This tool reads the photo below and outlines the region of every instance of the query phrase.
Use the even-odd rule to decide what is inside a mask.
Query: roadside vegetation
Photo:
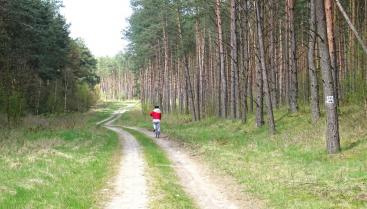
[[[208,162],[213,168],[231,175],[253,195],[265,201],[270,208],[362,208],[367,207],[367,160],[366,156],[367,144],[367,113],[360,106],[349,105],[340,108],[340,128],[342,153],[337,155],[328,155],[324,148],[325,144],[324,135],[325,130],[324,117],[318,124],[312,125],[308,111],[305,107],[301,107],[299,113],[289,114],[285,108],[275,112],[275,118],[278,125],[277,134],[270,136],[267,127],[257,129],[254,124],[244,124],[239,121],[226,120],[213,117],[192,123],[190,115],[178,115],[174,114],[164,115],[162,126],[162,132],[193,150],[193,154],[200,156]],[[136,109],[123,115],[120,122],[126,125],[137,126],[151,129],[151,121],[147,113],[143,115],[141,109]],[[251,114],[249,121],[253,119]]]
[[[122,103],[105,103],[87,113],[75,113],[45,116],[33,116],[25,117],[17,128],[9,129],[0,127],[0,208],[98,208],[105,195],[100,193],[108,179],[114,172],[112,159],[118,157],[120,145],[116,134],[103,128],[99,128],[95,126],[97,122],[109,116],[114,109],[121,107]]]
[[[144,153],[145,158],[147,163],[147,172],[150,177],[149,185],[151,189],[150,192],[151,198],[149,206],[154,209],[172,208],[181,209],[179,208],[186,209],[197,208],[194,204],[191,198],[186,195],[181,186],[177,183],[178,181],[177,177],[172,167],[171,163],[164,152],[151,139],[145,135],[137,131],[130,129],[125,128],[125,130],[129,132],[138,140],[139,144],[143,147]]]

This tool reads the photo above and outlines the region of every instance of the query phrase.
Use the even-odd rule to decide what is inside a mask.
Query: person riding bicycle
[[[159,106],[155,106],[153,111],[149,113],[152,118],[153,122],[153,128],[154,128],[153,132],[158,131],[159,134],[160,130],[160,123],[162,116],[161,109],[160,111]]]

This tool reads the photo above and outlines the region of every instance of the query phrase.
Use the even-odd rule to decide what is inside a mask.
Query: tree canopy
[[[85,110],[92,104],[95,99],[94,87],[99,81],[96,71],[96,60],[82,41],[70,38],[69,27],[64,18],[60,13],[61,1],[53,0],[0,0],[0,101],[1,111],[7,113],[9,121],[18,118],[26,112],[37,114],[43,113]]]

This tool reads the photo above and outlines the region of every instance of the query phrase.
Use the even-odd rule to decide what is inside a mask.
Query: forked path
[[[160,138],[160,139],[154,138],[154,134],[144,129],[134,128],[137,130],[144,133],[149,136],[167,153],[180,180],[182,185],[187,193],[191,195],[201,209],[235,209],[239,208],[252,209],[262,208],[261,203],[242,192],[241,193],[241,188],[228,177],[213,175],[209,168],[206,167],[191,157],[190,154],[181,148],[175,143],[169,140]]]
[[[146,180],[144,175],[145,169],[144,159],[139,145],[135,138],[127,132],[119,128],[112,125],[114,121],[118,119],[127,109],[115,112],[112,116],[105,120],[97,124],[99,125],[104,124],[105,127],[117,133],[118,134],[123,146],[122,153],[122,159],[119,165],[118,173],[114,180],[113,187],[113,192],[112,196],[104,208],[108,209],[140,209],[147,208],[148,204],[148,198],[147,185]]]

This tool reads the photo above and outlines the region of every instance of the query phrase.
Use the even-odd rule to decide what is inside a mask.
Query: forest
[[[108,101],[125,100],[131,100],[137,98],[139,89],[136,85],[136,80],[137,78],[134,73],[131,69],[129,59],[124,53],[121,52],[113,57],[99,57],[97,67],[97,73],[100,77],[100,95],[101,99]]]
[[[74,39],[70,37],[69,26],[60,12],[61,2],[57,1],[29,0],[0,0],[0,7],[0,114],[5,113],[7,119],[3,124],[17,124],[20,118],[28,114],[34,115],[78,111],[85,111],[99,99],[98,91],[94,90],[100,79],[96,73],[97,61],[81,39]]]
[[[107,208],[111,209],[130,208],[208,209],[241,208],[307,209],[314,208],[367,208],[367,0],[119,0],[97,1],[57,0],[0,0],[0,208]],[[123,28],[116,22],[123,21],[121,13],[126,13],[128,26]],[[128,42],[124,50],[119,51],[120,37]],[[83,31],[81,38],[76,38],[75,31]],[[131,16],[126,7],[128,1],[131,6]]]
[[[320,119],[320,114],[325,113],[327,128],[327,149],[330,154],[340,152],[340,143],[338,119],[338,106],[348,104],[358,104],[362,107],[367,105],[367,65],[366,61],[367,51],[366,45],[367,27],[367,1],[339,0],[311,1],[301,0],[271,1],[233,0],[223,1],[219,0],[205,1],[161,1],[132,0],[133,14],[130,19],[130,27],[125,31],[125,35],[131,42],[127,53],[131,63],[131,69],[135,71],[139,79],[140,97],[142,104],[160,104],[165,112],[190,113],[194,121],[210,116],[216,116],[251,123],[255,122],[257,127],[267,125],[270,134],[276,134],[276,124],[273,111],[286,106],[291,114],[299,112],[301,107],[307,106],[314,124]],[[248,116],[251,112],[256,115],[255,121],[248,121]]]

